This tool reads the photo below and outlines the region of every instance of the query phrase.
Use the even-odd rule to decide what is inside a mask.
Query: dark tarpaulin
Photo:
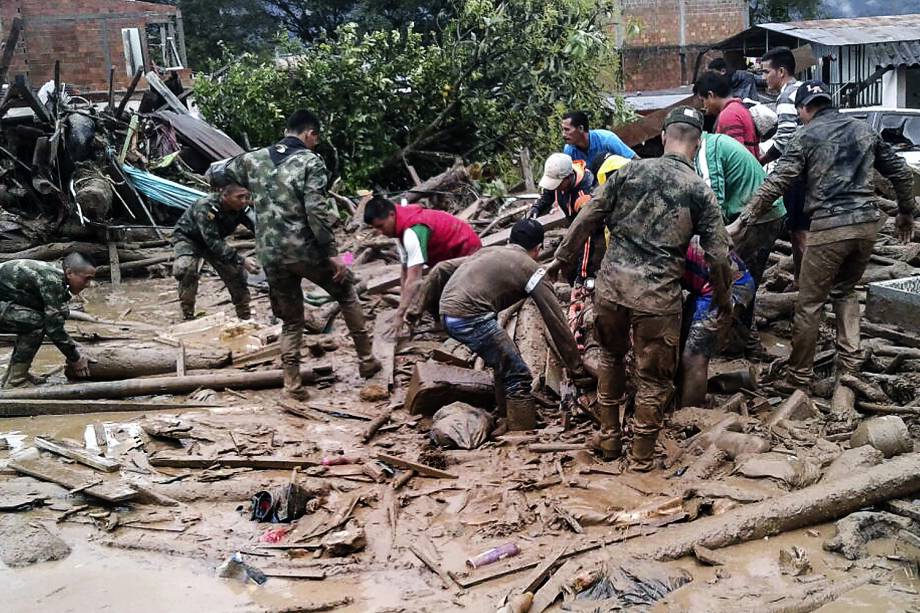
[[[180,140],[191,147],[204,156],[211,162],[229,158],[245,153],[244,149],[224,133],[206,122],[189,115],[181,115],[172,111],[161,111],[150,115],[172,125]]]

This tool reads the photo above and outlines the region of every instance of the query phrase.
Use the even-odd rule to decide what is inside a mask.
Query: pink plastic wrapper
[[[467,566],[474,569],[486,565],[493,563],[500,560],[518,555],[521,551],[515,543],[509,543],[493,548],[479,554],[465,561]]]
[[[329,456],[322,459],[322,466],[330,466],[343,465],[355,463],[354,459],[346,456],[340,455],[335,455],[333,456]]]
[[[261,537],[259,541],[266,543],[279,543],[287,534],[290,528],[288,527],[269,528]]]
[[[341,259],[343,263],[346,267],[351,267],[354,262],[354,253],[349,251],[342,254]]]

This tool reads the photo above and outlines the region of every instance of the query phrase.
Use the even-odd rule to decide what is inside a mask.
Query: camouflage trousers
[[[598,374],[599,401],[611,403],[623,397],[626,390],[625,360],[631,345],[634,352],[636,382],[634,431],[638,437],[655,437],[660,429],[664,410],[669,406],[675,394],[674,382],[677,369],[681,313],[658,315],[640,312],[608,301],[595,302],[595,334],[601,346],[600,364]]]
[[[333,280],[333,270],[327,260],[283,266],[266,266],[265,270],[269,285],[269,292],[272,310],[275,316],[282,320],[282,329],[280,340],[282,365],[286,367],[299,366],[301,361],[301,346],[305,320],[303,293],[301,281],[306,279],[322,288],[339,304],[341,312],[354,343],[359,358],[368,358],[372,356],[371,340],[366,328],[364,314],[358,300],[351,272],[341,283]]]
[[[190,255],[178,255],[175,260],[173,266],[173,276],[177,280],[180,305],[184,316],[193,318],[198,288],[202,261],[207,261],[216,272],[226,286],[239,318],[249,319],[250,307],[250,294],[246,281],[246,277],[242,265],[224,263],[209,257],[201,257]]]
[[[10,363],[18,363],[31,364],[45,337],[45,315],[41,312],[18,304],[0,301],[0,331],[17,335]]]

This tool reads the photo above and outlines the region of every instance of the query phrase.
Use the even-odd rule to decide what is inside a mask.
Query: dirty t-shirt
[[[580,362],[577,346],[549,281],[538,272],[540,265],[532,259],[522,247],[515,245],[485,248],[471,256],[446,261],[435,266],[429,278],[431,283],[449,276],[443,287],[440,300],[440,314],[444,316],[464,318],[499,312],[528,297],[533,299],[539,310],[558,351],[568,367],[575,368]]]

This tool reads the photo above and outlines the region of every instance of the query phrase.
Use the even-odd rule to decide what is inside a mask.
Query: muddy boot
[[[189,321],[195,319],[195,311],[194,304],[191,305],[183,304],[181,306],[182,316],[184,320]]]
[[[284,394],[293,399],[299,401],[304,401],[309,398],[309,394],[307,390],[302,384],[300,369],[299,365],[285,365],[283,368],[284,382]]]
[[[657,438],[657,433],[640,435],[638,434],[634,437],[630,454],[630,471],[637,472],[647,472],[653,469],[653,462],[654,454]]]
[[[507,397],[506,402],[507,417],[506,420],[508,431],[522,431],[535,429],[537,425],[536,420],[536,409],[532,398],[528,396],[524,397]]]
[[[241,320],[247,320],[251,319],[251,310],[249,302],[235,305],[235,309],[237,318]]]
[[[3,379],[2,388],[13,388],[32,387],[36,378],[32,377],[29,372],[30,364],[21,362],[11,362],[8,367]]]
[[[589,439],[588,444],[598,457],[604,461],[612,461],[618,459],[622,454],[622,440],[620,430],[603,430],[596,433]]]
[[[371,338],[365,333],[351,333],[359,359],[359,374],[362,378],[366,379],[370,378],[382,369],[382,365],[378,359],[373,356]]]

